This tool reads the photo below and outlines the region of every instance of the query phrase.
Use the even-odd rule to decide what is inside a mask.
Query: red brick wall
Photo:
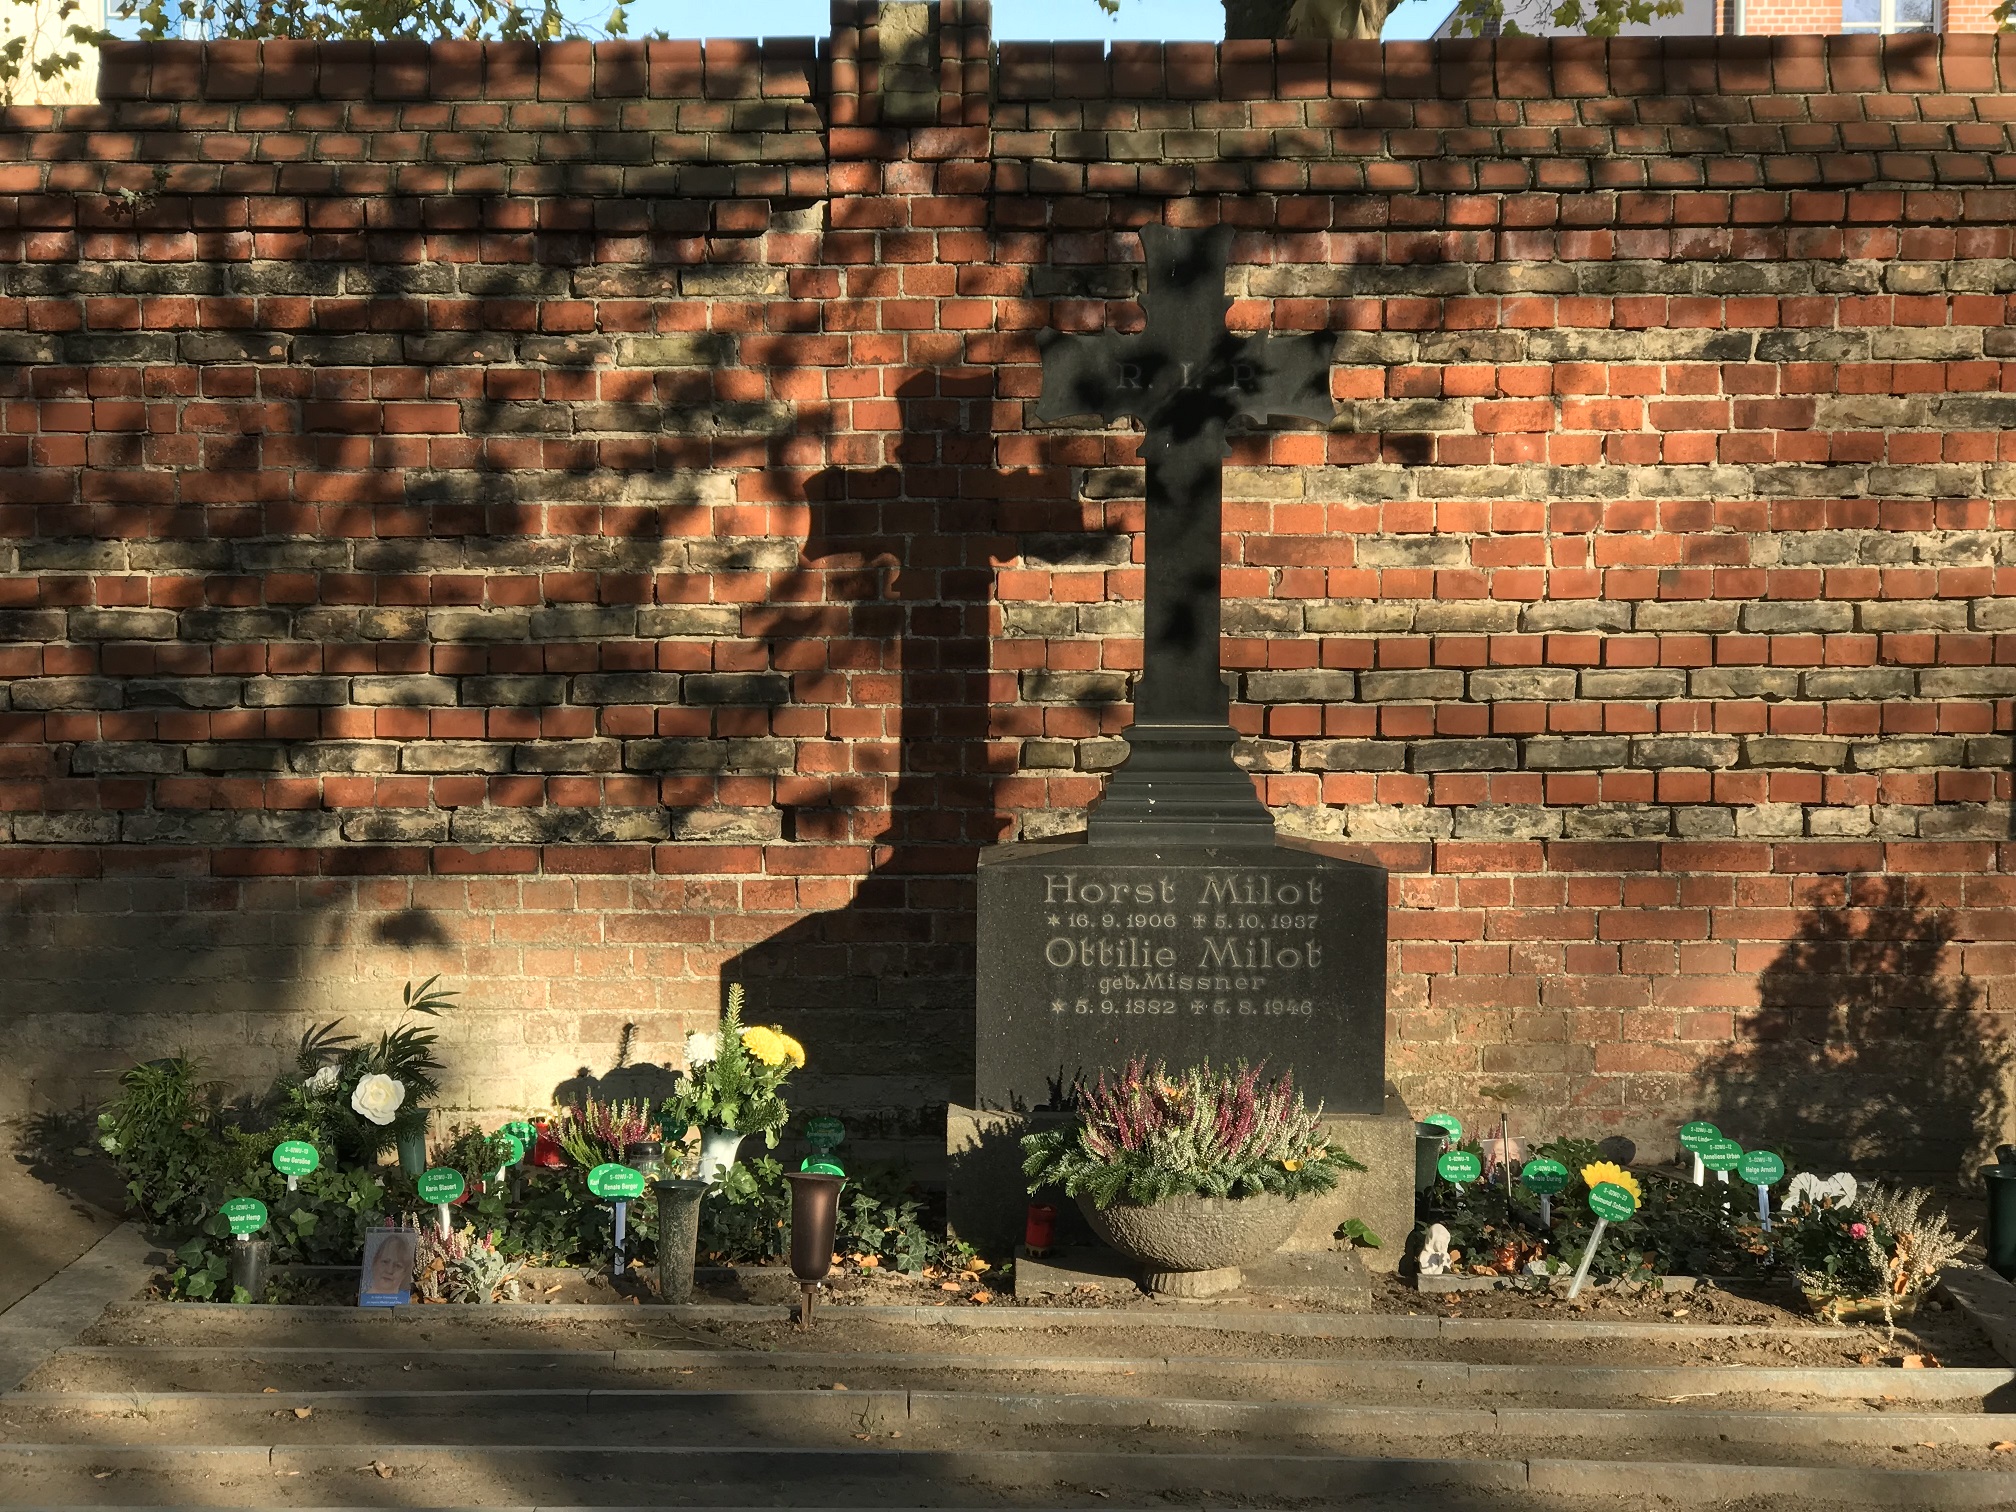
[[[627,1022],[641,1062],[665,1065],[732,975],[812,1048],[806,1102],[847,1112],[872,1148],[922,1150],[970,1058],[974,849],[1074,827],[1115,755],[1137,651],[1139,484],[1131,434],[1033,422],[1038,330],[1134,320],[1135,226],[1157,219],[1235,222],[1235,323],[1341,331],[1337,425],[1240,439],[1228,463],[1226,651],[1247,758],[1287,832],[1350,845],[1394,869],[1390,1068],[1414,1104],[1478,1113],[1480,1084],[1523,1082],[1536,1122],[1652,1138],[1689,1113],[1907,1164],[1948,1164],[2005,1116],[2001,1035],[2011,1010],[2010,701],[2016,686],[2008,441],[2016,55],[1991,38],[1294,45],[1000,46],[975,4],[943,16],[936,120],[886,120],[872,14],[847,8],[824,43],[111,47],[98,106],[0,116],[0,857],[11,980],[0,1021],[13,1106],[76,1100],[122,1059],[187,1044],[241,1076],[271,1066],[309,1015],[373,1011],[401,977],[443,971],[470,1002],[446,1026],[463,1105],[542,1103],[580,1065],[605,1073]]]

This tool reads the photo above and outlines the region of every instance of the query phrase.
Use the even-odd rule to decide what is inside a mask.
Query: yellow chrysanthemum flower
[[[1583,1167],[1580,1174],[1586,1185],[1593,1190],[1599,1183],[1608,1182],[1629,1192],[1635,1203],[1642,1203],[1642,1191],[1638,1182],[1627,1170],[1614,1162],[1602,1161]]]
[[[786,1056],[795,1068],[803,1068],[806,1063],[806,1053],[801,1043],[793,1037],[778,1031],[778,1038],[782,1045]]]
[[[781,1066],[789,1057],[781,1037],[775,1030],[760,1026],[751,1026],[743,1028],[741,1036],[745,1048],[763,1064],[772,1067]]]
[[[1284,1159],[1281,1163],[1284,1170],[1291,1172],[1299,1171],[1301,1164],[1300,1160]]]

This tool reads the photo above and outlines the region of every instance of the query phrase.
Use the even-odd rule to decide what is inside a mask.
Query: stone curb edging
[[[395,1466],[427,1467],[471,1456],[510,1460],[536,1455],[577,1459],[605,1470],[617,1458],[666,1467],[683,1459],[713,1474],[731,1473],[738,1459],[768,1474],[783,1469],[794,1478],[888,1473],[1028,1484],[1067,1480],[1133,1491],[1211,1492],[1206,1479],[1223,1476],[1231,1488],[1246,1495],[1321,1496],[1444,1486],[1585,1496],[1639,1495],[1653,1485],[1668,1502],[1705,1503],[1756,1496],[1829,1498],[1862,1506],[2007,1507],[2016,1482],[2007,1472],[1795,1468],[1674,1462],[1522,1459],[1394,1460],[1353,1456],[1164,1454],[1123,1458],[1099,1451],[926,1451],[889,1449],[713,1449],[521,1444],[458,1449],[411,1445],[181,1448],[48,1445],[0,1445],[0,1465],[94,1466],[159,1473],[233,1461],[284,1472],[354,1471],[356,1454],[367,1451]]]
[[[421,1416],[434,1409],[503,1411],[515,1404],[544,1411],[605,1412],[619,1408],[696,1418],[730,1410],[745,1427],[771,1414],[796,1424],[850,1425],[870,1419],[931,1426],[969,1423],[975,1414],[1024,1426],[1154,1427],[1209,1432],[1236,1432],[1262,1428],[1289,1434],[1361,1432],[1419,1438],[1463,1434],[1522,1439],[1661,1435],[1669,1439],[1720,1439],[1751,1444],[1913,1445],[1931,1439],[1984,1448],[2010,1437],[2010,1420],[2000,1413],[1843,1413],[1674,1411],[1654,1408],[1574,1411],[1480,1407],[1385,1407],[1297,1401],[1249,1401],[867,1389],[823,1395],[790,1388],[704,1391],[509,1387],[477,1390],[284,1390],[273,1394],[248,1392],[12,1393],[7,1407],[99,1413],[237,1409],[309,1406],[336,1410],[351,1405],[407,1404],[403,1416]]]

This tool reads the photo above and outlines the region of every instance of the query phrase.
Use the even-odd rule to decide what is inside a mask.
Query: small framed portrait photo
[[[393,1307],[411,1304],[417,1259],[418,1235],[416,1230],[405,1228],[372,1228],[365,1232],[358,1305],[366,1307]]]

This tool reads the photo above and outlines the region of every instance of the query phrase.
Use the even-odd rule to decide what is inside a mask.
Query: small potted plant
[[[579,1105],[563,1107],[552,1125],[552,1135],[569,1160],[585,1172],[606,1163],[623,1163],[631,1145],[660,1139],[650,1100],[603,1102],[589,1094]]]
[[[1240,1285],[1239,1267],[1265,1257],[1287,1240],[1301,1216],[1297,1198],[1334,1189],[1340,1173],[1364,1167],[1329,1142],[1320,1125],[1320,1108],[1309,1110],[1288,1076],[1263,1080],[1264,1067],[1213,1068],[1208,1062],[1175,1073],[1137,1058],[1118,1072],[1075,1087],[1073,1123],[1024,1137],[1024,1171],[1032,1194],[1052,1185],[1073,1196],[1100,1238],[1146,1267],[1148,1290],[1202,1297]]]
[[[1881,1317],[1893,1334],[1897,1318],[1911,1316],[1947,1266],[1953,1264],[1976,1235],[1958,1236],[1944,1214],[1924,1211],[1930,1194],[1922,1189],[1894,1188],[1872,1182],[1860,1189],[1854,1203],[1807,1202],[1787,1215],[1783,1243],[1793,1262],[1795,1277],[1813,1310],[1832,1320]]]
[[[727,1007],[718,1033],[693,1033],[686,1038],[686,1067],[676,1087],[686,1120],[702,1131],[698,1179],[713,1184],[734,1161],[742,1139],[761,1133],[767,1146],[774,1149],[789,1113],[780,1091],[792,1071],[806,1064],[802,1044],[775,1026],[744,1026],[740,1020],[745,996],[738,983],[729,987]]]

